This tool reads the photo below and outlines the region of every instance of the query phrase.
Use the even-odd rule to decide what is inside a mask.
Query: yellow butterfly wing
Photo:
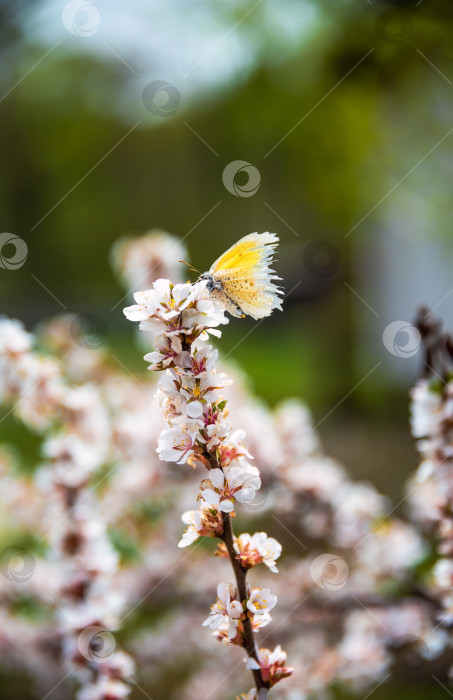
[[[221,282],[225,295],[247,315],[249,315],[256,320],[270,315],[275,308],[282,310],[281,301],[277,295],[283,293],[274,283],[255,282],[244,276],[244,272],[248,272],[241,268],[226,270],[216,274],[216,279]]]
[[[210,269],[211,274],[236,267],[240,267],[246,269],[251,269],[263,263],[271,255],[279,240],[276,235],[267,232],[262,234],[254,233],[246,235],[238,241],[219,257],[213,264]]]
[[[273,252],[278,243],[278,236],[267,232],[262,234],[254,233],[245,236],[229,249],[212,265],[210,272],[215,280],[221,283],[223,291],[242,311],[255,319],[259,319],[271,314],[274,308],[281,309],[281,301],[277,295],[284,293],[272,280],[279,279],[271,268]]]

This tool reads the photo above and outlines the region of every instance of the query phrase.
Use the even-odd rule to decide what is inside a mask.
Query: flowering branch
[[[235,576],[239,600],[244,602],[247,598],[246,578],[247,570],[243,568],[237,558],[237,554],[234,548],[234,536],[230,513],[222,513],[223,528],[224,532],[221,538],[225,544],[228,554]],[[264,681],[259,667],[259,662],[251,621],[248,617],[243,622],[244,645],[249,658],[254,659],[259,668],[253,668],[252,671],[256,687],[258,691],[269,688],[269,683]],[[260,700],[267,698],[267,694],[260,694]]]
[[[217,640],[244,648],[250,670],[261,686],[239,697],[244,700],[267,697],[271,686],[288,672],[280,646],[272,651],[251,647],[257,629],[267,623],[276,598],[269,591],[249,586],[248,568],[262,564],[275,573],[281,546],[263,532],[234,534],[234,511],[247,503],[262,479],[266,494],[260,513],[270,507],[293,536],[292,551],[271,587],[281,601],[279,635],[301,673],[281,688],[282,697],[298,700],[339,687],[363,695],[400,667],[404,672],[435,658],[450,647],[453,612],[452,436],[453,394],[451,344],[432,313],[421,313],[419,329],[426,351],[425,376],[413,391],[413,428],[423,458],[409,489],[413,518],[432,535],[437,557],[415,526],[390,514],[391,504],[371,484],[353,481],[345,468],[324,454],[307,408],[298,399],[287,400],[271,410],[251,395],[241,380],[228,389],[228,404],[223,395],[228,379],[216,371],[217,355],[205,341],[216,328],[205,324],[211,299],[203,290],[198,301],[186,300],[184,288],[170,287],[165,321],[151,315],[157,334],[149,361],[161,370],[157,401],[153,400],[155,375],[139,382],[118,370],[106,347],[99,348],[73,315],[55,318],[39,328],[38,347],[47,349],[45,357],[30,349],[32,339],[18,322],[0,319],[0,403],[28,428],[41,434],[39,468],[31,475],[24,442],[0,452],[3,536],[0,551],[0,582],[2,667],[10,673],[30,672],[44,696],[61,682],[62,664],[79,686],[77,700],[114,700],[130,693],[132,659],[114,648],[120,610],[152,606],[161,613],[128,637],[127,646],[148,678],[166,677],[180,700],[196,700],[215,687],[222,697],[233,697],[223,666],[200,632],[206,598],[218,584],[208,548],[199,548],[196,557],[181,558],[173,544],[180,526],[175,517],[175,504],[198,499],[198,508],[182,514],[186,529],[178,546],[184,547],[202,536],[216,539],[216,555],[230,559],[235,576],[217,587],[217,597],[205,622]],[[129,287],[139,288],[145,275],[148,289],[157,276],[176,280],[175,257],[187,257],[153,234],[117,247],[118,264]],[[240,430],[233,434],[227,421],[234,415],[234,423],[247,431],[247,444],[261,470],[255,473]],[[164,470],[155,450],[159,435],[159,455],[183,466]],[[177,679],[166,670],[180,667],[188,671]],[[145,348],[153,335],[139,332]],[[40,615],[29,617],[30,602]],[[200,467],[206,477],[198,490]]]
[[[440,556],[434,566],[431,583],[434,596],[440,599],[442,610],[437,616],[450,635],[453,618],[452,591],[453,573],[453,490],[452,486],[453,460],[452,428],[453,422],[453,339],[442,327],[442,322],[428,309],[422,306],[416,320],[416,325],[422,338],[424,354],[424,376],[416,384],[411,393],[411,426],[421,458],[410,493],[415,519],[429,525],[436,538],[436,549]],[[453,666],[449,675],[453,676]]]
[[[286,653],[278,646],[273,652],[255,647],[254,632],[271,622],[270,612],[278,598],[265,588],[246,586],[247,569],[262,563],[277,573],[275,561],[281,554],[281,545],[264,533],[234,535],[231,521],[236,503],[250,504],[261,485],[259,470],[248,462],[252,457],[242,443],[245,433],[241,430],[233,431],[227,420],[227,402],[218,392],[232,382],[225,374],[215,372],[218,352],[205,344],[210,334],[221,336],[217,326],[227,324],[228,320],[209,294],[206,281],[190,284],[173,285],[170,281],[161,279],[155,282],[152,289],[134,294],[137,304],[123,310],[128,319],[140,322],[140,329],[154,332],[154,351],[144,357],[151,363],[150,369],[164,372],[158,383],[158,394],[162,412],[168,427],[160,433],[157,450],[160,459],[193,466],[202,465],[208,470],[208,477],[201,482],[198,498],[200,505],[198,510],[184,513],[182,518],[188,527],[179,544],[183,548],[201,536],[214,537],[221,539],[217,555],[229,557],[235,576],[236,585],[221,582],[217,589],[217,598],[203,624],[214,630],[214,636],[220,641],[243,647],[247,654],[247,667],[252,671],[256,688],[243,697],[264,699],[268,697],[267,689],[293,672],[286,665]]]

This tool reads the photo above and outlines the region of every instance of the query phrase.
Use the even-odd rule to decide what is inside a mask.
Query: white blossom
[[[181,338],[177,336],[168,336],[163,334],[158,336],[154,340],[154,351],[147,353],[144,357],[145,361],[151,362],[149,369],[155,371],[164,369],[172,363],[177,366],[183,367],[190,364],[190,355],[187,351],[183,351]]]
[[[192,454],[196,439],[196,431],[189,431],[183,424],[182,426],[162,431],[159,437],[157,451],[161,460],[169,461],[173,461],[179,464],[184,464]]]
[[[156,279],[165,278],[180,281],[184,267],[180,261],[188,259],[187,249],[178,237],[159,229],[153,229],[144,235],[136,237],[126,237],[119,240],[114,244],[111,255],[113,265],[128,290],[133,291],[149,288]]]
[[[77,692],[76,696],[77,700],[105,700],[105,698],[109,698],[109,700],[121,700],[128,697],[131,691],[130,687],[129,687],[120,681],[104,676],[100,676],[96,682],[85,686]]]
[[[213,506],[208,504],[201,500],[200,506],[198,511],[186,511],[181,517],[182,521],[188,526],[182,537],[178,545],[180,547],[185,547],[191,544],[201,536],[206,536],[213,537],[223,534],[223,528],[222,517],[219,510]]]
[[[432,390],[430,384],[427,380],[421,380],[411,391],[412,404],[411,409],[411,423],[412,433],[415,438],[425,438],[432,435],[437,429],[439,423],[442,418],[442,407],[443,403],[441,394]]]
[[[217,598],[215,602],[211,607],[211,612],[208,618],[203,622],[203,626],[208,626],[212,629],[219,629],[224,623],[225,617],[228,618],[228,635],[230,639],[236,637],[236,629],[238,621],[244,611],[239,601],[235,600],[236,594],[236,588],[231,584],[219,583],[217,589]]]
[[[280,557],[282,550],[281,544],[276,539],[267,536],[266,532],[257,532],[251,536],[249,533],[242,533],[237,538],[234,546],[240,557],[241,562],[245,565],[254,565],[263,562],[273,573],[278,573],[278,569],[276,565],[276,560]]]
[[[249,594],[249,598],[247,602],[247,607],[253,614],[262,615],[268,613],[274,608],[277,602],[277,596],[271,593],[270,589],[264,588],[252,588]]]
[[[244,503],[252,501],[261,483],[258,469],[249,465],[243,464],[240,466],[235,466],[226,468],[222,471],[221,469],[211,469],[209,475],[209,480],[213,488],[205,488],[202,492],[203,497],[206,502],[217,507],[224,512],[232,512],[234,509],[234,500]]]

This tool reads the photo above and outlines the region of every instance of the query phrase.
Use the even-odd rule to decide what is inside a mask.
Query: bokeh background
[[[223,337],[222,352],[249,372],[257,393],[272,404],[286,395],[302,396],[312,409],[327,451],[345,463],[357,478],[366,478],[397,501],[416,459],[407,425],[407,393],[421,366],[410,324],[419,303],[426,303],[453,324],[451,201],[453,130],[453,9],[449,1],[424,0],[386,3],[375,0],[231,0],[226,4],[211,0],[131,0],[127,2],[0,1],[0,146],[1,150],[0,187],[1,230],[21,237],[29,248],[26,261],[15,269],[0,268],[1,313],[20,318],[30,327],[59,312],[91,313],[123,364],[133,373],[145,369],[134,336],[121,311],[128,301],[110,266],[110,251],[117,238],[159,227],[180,236],[189,250],[191,262],[202,271],[235,240],[252,231],[276,231],[282,239],[277,267],[286,291],[284,312],[259,325],[250,320],[233,320]],[[13,418],[0,424],[0,439],[15,432]],[[385,342],[384,330],[398,320],[402,329]],[[14,243],[6,243],[0,253],[8,260],[14,253]],[[390,694],[387,686],[376,691],[375,698]],[[446,694],[431,687],[430,696]],[[395,698],[404,691],[394,686]]]

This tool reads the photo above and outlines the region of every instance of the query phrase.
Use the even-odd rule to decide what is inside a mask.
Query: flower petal
[[[218,506],[220,502],[220,496],[216,492],[211,489],[204,489],[202,493],[204,499],[207,503],[211,505]]]
[[[222,500],[219,505],[219,509],[224,512],[229,513],[233,511],[234,509],[234,504],[229,500]]]
[[[214,468],[216,469],[211,469],[209,473],[209,478],[214,487],[219,488],[223,486],[225,478],[222,470],[218,468]]]
[[[187,403],[187,413],[190,418],[199,418],[203,413],[203,405],[201,402],[197,401],[192,401]]]

